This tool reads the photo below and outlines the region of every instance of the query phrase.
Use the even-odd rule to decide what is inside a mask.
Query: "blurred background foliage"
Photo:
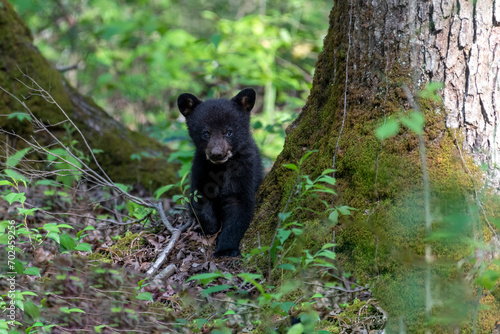
[[[259,96],[252,123],[256,139],[264,156],[265,164],[268,169],[283,146],[286,126],[297,116],[309,93],[315,63],[328,27],[328,14],[333,5],[332,0],[250,0],[246,1],[198,0],[185,1],[171,0],[90,0],[82,1],[60,0],[11,0],[20,15],[30,27],[36,44],[43,54],[63,72],[68,81],[82,93],[91,97],[113,116],[133,129],[146,133],[166,143],[179,153],[172,158],[189,159],[191,149],[182,119],[176,107],[176,98],[180,93],[190,92],[203,99],[233,96],[239,89],[250,86],[256,89]]]

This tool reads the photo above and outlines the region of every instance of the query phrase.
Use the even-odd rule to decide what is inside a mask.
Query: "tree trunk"
[[[312,199],[297,201],[296,174],[282,165],[298,162],[307,150],[318,150],[301,166],[301,173],[314,178],[325,169],[334,167],[336,180],[334,205],[347,205],[359,209],[350,216],[341,217],[334,233],[320,219],[326,216],[294,211],[295,218],[307,223],[303,246],[309,248],[335,240],[338,259],[345,269],[353,272],[361,279],[375,282],[375,294],[390,314],[389,329],[398,331],[405,322],[409,332],[422,331],[430,316],[445,316],[447,306],[452,310],[450,326],[463,326],[470,331],[476,323],[482,332],[491,331],[500,315],[499,303],[487,293],[480,300],[491,308],[479,310],[479,324],[475,306],[477,289],[458,292],[457,287],[472,285],[462,272],[464,267],[470,268],[472,240],[494,241],[496,233],[484,220],[499,217],[499,201],[484,201],[486,215],[473,209],[486,179],[498,189],[499,137],[497,129],[500,106],[500,1],[397,0],[396,1],[336,1],[330,15],[330,27],[317,63],[311,94],[299,117],[288,129],[284,148],[260,189],[255,218],[246,236],[259,234],[261,245],[269,245],[277,225],[277,214],[301,206],[317,209],[321,206]],[[425,117],[422,152],[419,147],[419,136],[402,125],[395,136],[381,141],[374,135],[375,129],[391,120],[404,120],[414,108],[419,108]],[[433,101],[418,93],[432,81],[444,82],[440,101]],[[427,240],[426,221],[431,222],[434,230],[447,238]],[[257,241],[250,238],[245,245],[246,250],[256,247]],[[477,164],[486,161],[489,172],[483,173]],[[428,167],[430,189],[426,190],[425,171]],[[426,220],[426,203],[430,203],[429,216]],[[428,296],[442,304],[430,303]],[[424,275],[430,266],[429,276]],[[459,261],[465,258],[466,265]]]
[[[133,184],[140,182],[146,186],[155,187],[175,182],[177,166],[166,162],[168,149],[155,140],[128,129],[108,115],[90,99],[81,95],[68,84],[54,67],[46,61],[33,44],[31,33],[6,0],[0,0],[0,86],[26,103],[35,116],[46,124],[56,124],[65,120],[65,117],[54,103],[50,103],[22,84],[18,79],[22,81],[30,87],[34,85],[27,79],[22,77],[22,72],[35,80],[43,89],[47,90],[50,94],[80,129],[93,149],[102,149],[102,153],[95,155],[104,170],[114,182]],[[24,112],[22,105],[6,93],[0,90],[0,127],[9,132],[13,131],[24,138],[30,140],[32,136],[41,143],[47,145],[51,144],[50,138],[43,132],[36,132],[27,120],[8,119],[6,116],[14,112]],[[13,154],[13,150],[7,147],[15,143],[17,149],[25,147],[20,141],[0,133],[6,155]],[[51,126],[50,130],[60,138],[67,135],[62,123],[56,126]],[[130,159],[132,154],[146,152],[149,157],[142,157],[140,161]],[[71,139],[78,140],[83,148],[83,140],[76,133]],[[84,154],[90,155],[85,149]]]

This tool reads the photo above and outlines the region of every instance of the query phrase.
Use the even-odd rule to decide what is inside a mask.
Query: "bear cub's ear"
[[[235,103],[245,111],[249,113],[252,109],[254,105],[256,97],[256,92],[251,88],[246,88],[241,91],[234,97],[230,100]]]
[[[180,111],[182,115],[186,116],[185,117],[189,116],[192,112],[202,101],[200,100],[195,96],[191,94],[187,93],[183,93],[178,97],[177,104]]]

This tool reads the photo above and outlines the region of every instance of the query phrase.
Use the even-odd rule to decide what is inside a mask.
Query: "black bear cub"
[[[204,234],[208,235],[217,233],[220,229],[214,256],[239,256],[239,244],[252,219],[255,201],[255,195],[262,179],[262,168],[260,154],[250,131],[250,112],[254,105],[256,95],[254,89],[248,88],[243,90],[231,99],[214,99],[203,102],[193,95],[185,93],[180,95],[177,102],[180,112],[185,116],[189,134],[193,141],[196,148],[191,173],[191,193],[197,192],[200,197],[196,199],[191,198],[192,212],[200,223]]]

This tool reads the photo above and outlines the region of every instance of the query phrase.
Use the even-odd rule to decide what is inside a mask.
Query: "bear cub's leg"
[[[213,202],[209,201],[205,201],[201,203],[199,199],[198,202],[192,201],[191,202],[193,206],[195,217],[199,222],[201,226],[203,234],[210,235],[214,234],[218,232],[221,226],[220,222],[217,218],[213,206]]]
[[[215,257],[228,256],[238,256],[240,253],[239,248],[239,244],[252,219],[254,204],[254,200],[250,199],[246,201],[239,199],[233,199],[223,206],[223,220],[222,229],[217,238],[217,246],[214,255]]]

